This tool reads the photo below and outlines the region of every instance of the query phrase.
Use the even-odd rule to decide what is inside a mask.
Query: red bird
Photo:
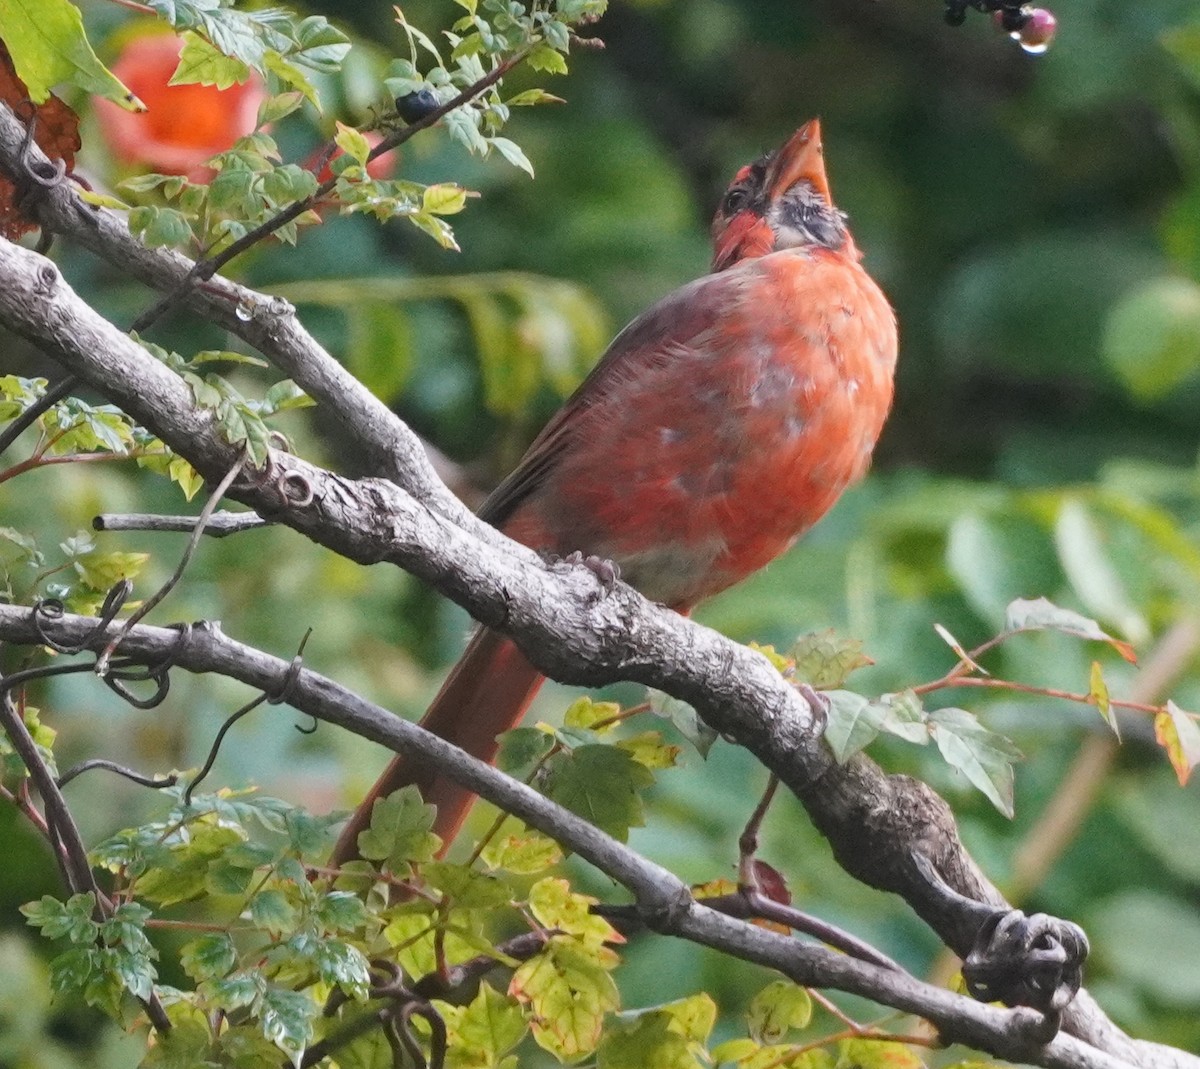
[[[715,214],[713,272],[666,296],[622,331],[587,378],[535,441],[517,468],[486,501],[479,515],[529,547],[560,556],[578,551],[617,563],[622,577],[649,598],[683,612],[749,575],[785,551],[829,510],[845,488],[865,472],[891,403],[898,341],[894,314],[881,290],[860,265],[861,255],[829,193],[817,120],[800,128],[782,148],[739,170]],[[509,639],[485,629],[478,631],[422,721],[422,726],[485,761],[494,759],[497,735],[519,722],[544,679]],[[345,829],[333,857],[340,862],[357,855],[357,835],[368,825],[373,801],[411,783],[439,810],[434,831],[449,843],[473,802],[472,794],[407,757],[397,755]]]

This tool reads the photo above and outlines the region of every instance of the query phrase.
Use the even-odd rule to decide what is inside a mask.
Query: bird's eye
[[[749,198],[748,192],[742,188],[733,188],[725,196],[722,203],[722,209],[725,215],[731,215],[735,213],[745,206]]]

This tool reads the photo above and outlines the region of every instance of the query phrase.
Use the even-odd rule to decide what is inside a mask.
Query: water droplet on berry
[[[1035,7],[1030,13],[1029,18],[1024,27],[1014,36],[1026,52],[1032,54],[1042,54],[1048,49],[1054,38],[1057,31],[1057,19],[1049,10]]]

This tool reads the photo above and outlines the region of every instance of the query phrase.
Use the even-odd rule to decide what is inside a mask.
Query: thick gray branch
[[[284,688],[287,703],[295,709],[432,764],[498,806],[554,838],[630,890],[646,923],[659,933],[684,938],[777,970],[802,985],[844,990],[928,1019],[946,1037],[1006,1059],[1060,1069],[1117,1069],[1127,1063],[1063,1033],[1045,1046],[1029,1039],[1042,1020],[1036,1011],[998,1009],[922,982],[902,972],[890,970],[726,916],[697,902],[677,877],[526,786],[321,675],[303,668],[292,674],[289,663],[231,639],[213,626],[199,626],[182,635],[176,630],[136,624],[122,641],[120,654],[151,663],[169,658],[176,667],[199,673],[217,673],[274,694]],[[41,626],[55,642],[101,650],[116,631],[118,624],[96,633],[96,619],[68,615]],[[0,605],[0,642],[35,644],[42,641],[29,608]]]

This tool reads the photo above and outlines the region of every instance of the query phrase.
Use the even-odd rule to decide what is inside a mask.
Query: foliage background
[[[870,478],[783,562],[705,608],[700,617],[737,638],[786,645],[797,633],[831,627],[863,639],[877,666],[855,681],[882,691],[940,676],[952,659],[930,625],[938,620],[969,646],[997,631],[1008,599],[1044,595],[1085,610],[1145,650],[1182,614],[1196,612],[1200,581],[1196,466],[1200,348],[1200,19],[1185,0],[1059,0],[1060,37],[1046,57],[1027,57],[974,17],[959,31],[943,26],[933,0],[625,0],[600,23],[605,52],[580,51],[556,88],[570,103],[521,113],[510,129],[537,168],[536,180],[426,133],[405,147],[400,170],[417,181],[457,180],[483,194],[455,223],[462,254],[445,253],[410,228],[331,218],[297,246],[256,252],[242,277],[266,289],[330,278],[321,301],[295,299],[315,333],[484,488],[499,477],[614,328],[707,265],[706,218],[730,173],[815,113],[822,117],[834,194],[899,314],[904,342],[897,405]],[[1180,790],[1142,720],[1127,721],[1126,741],[1070,847],[1025,903],[1083,923],[1097,949],[1088,984],[1121,1024],[1143,1036],[1200,1049],[1200,829],[1196,783]],[[358,569],[276,530],[207,545],[161,618],[219,618],[230,632],[286,656],[313,625],[305,661],[406,715],[418,715],[460,645],[467,621],[394,569]],[[1086,736],[1106,730],[1094,711],[1039,700],[958,698],[1023,748],[1013,824],[933,757],[896,742],[871,750],[889,768],[923,774],[956,805],[968,846],[1003,888],[1017,852]],[[196,766],[220,720],[245,697],[229,687],[179,679],[167,708],[138,714],[79,681],[58,682],[38,697],[70,755],[104,754],[142,767]],[[737,834],[765,777],[745,755],[719,743],[708,760],[664,775],[635,846],[695,881],[730,875]],[[324,809],[357,799],[385,756],[324,729],[309,739],[290,730],[286,711],[272,708],[239,724],[215,774]],[[782,798],[769,819],[765,856],[788,874],[799,905],[859,933],[919,972],[932,969],[938,945],[902,906],[857,886],[837,868],[796,804]],[[172,490],[111,465],[73,465],[29,474],[0,489],[0,523],[72,534],[99,511],[182,509]],[[76,1064],[69,1048],[89,1047],[88,1064],[134,1064],[137,1055],[83,1017],[28,1005],[36,959],[17,934],[0,937],[0,1063],[36,1067]],[[732,1018],[765,978],[690,946],[655,940],[631,947],[621,980],[626,1005],[651,1004],[705,987]],[[1134,670],[1058,635],[1017,640],[995,665],[1010,677],[1086,691],[1090,658],[1100,656],[1114,692],[1129,685]],[[17,932],[17,904],[54,889],[50,864],[11,811],[0,811],[0,920]],[[154,799],[95,773],[70,788],[90,840],[134,820]],[[147,296],[74,249],[56,250],[63,271],[102,311],[127,324]],[[402,52],[389,3],[344,1],[319,7],[376,48]],[[318,412],[289,417],[301,449],[352,472],[355,463]],[[105,546],[157,554],[138,590],[151,591],[183,546],[175,536],[104,536]],[[376,89],[365,59],[338,86],[344,121],[362,120]],[[154,336],[184,352],[229,344],[180,317]],[[114,4],[85,4],[94,41],[119,33],[130,17]],[[409,0],[406,17],[430,29],[452,18],[450,0]],[[298,119],[277,131],[285,149],[302,159],[320,135]],[[57,374],[7,339],[2,371]],[[84,168],[102,180],[115,177],[98,139],[85,128]],[[1194,662],[1172,693],[1184,708],[1200,708],[1200,672]],[[567,696],[551,687],[535,713],[558,718]],[[338,281],[377,277],[379,300]]]

